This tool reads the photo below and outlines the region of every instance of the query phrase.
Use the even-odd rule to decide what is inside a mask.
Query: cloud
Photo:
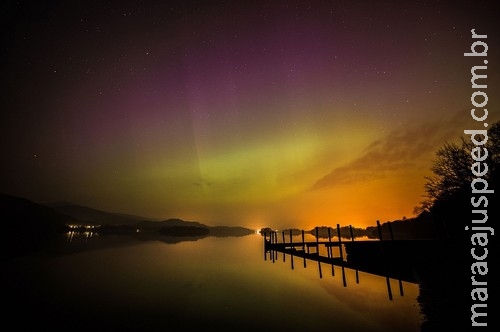
[[[468,112],[463,111],[450,118],[424,122],[407,128],[397,128],[390,132],[384,137],[371,143],[365,150],[360,157],[343,166],[334,169],[314,183],[310,190],[326,189],[345,184],[353,184],[358,182],[384,178],[391,175],[403,173],[423,167],[430,169],[430,162],[438,148],[442,146],[445,142],[454,140],[461,136],[470,119]]]

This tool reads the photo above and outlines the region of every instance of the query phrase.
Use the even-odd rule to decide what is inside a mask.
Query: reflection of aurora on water
[[[41,327],[59,324],[73,328],[109,327],[115,330],[123,328],[147,331],[166,329],[182,331],[195,329],[200,323],[208,331],[235,329],[244,325],[250,330],[261,331],[295,330],[320,331],[335,326],[341,330],[376,332],[392,330],[417,332],[421,317],[416,302],[418,291],[415,285],[405,285],[405,296],[387,302],[384,284],[368,275],[360,274],[361,283],[347,287],[340,285],[335,278],[318,279],[314,266],[291,273],[285,269],[269,269],[268,262],[263,261],[260,253],[262,249],[260,236],[252,235],[241,237],[207,237],[194,241],[186,240],[174,244],[153,240],[140,240],[134,236],[118,235],[91,237],[87,243],[62,241],[60,251],[50,250],[56,255],[36,255],[16,258],[5,267],[5,278],[12,286],[6,293],[6,301],[12,303],[6,313],[23,308],[25,312],[37,318]],[[351,281],[350,271],[346,271],[346,278]],[[25,323],[17,321],[19,327]]]
[[[289,236],[290,242],[274,243],[264,235],[264,260],[281,265],[286,264],[290,266],[290,270],[297,270],[296,266],[303,265],[304,269],[313,265],[320,279],[325,279],[329,273],[325,274],[331,267],[331,277],[337,279],[346,288],[362,284],[366,276],[371,276],[385,281],[387,299],[391,301],[405,295],[405,287],[412,285],[418,286],[419,294],[417,298],[421,311],[424,316],[420,332],[437,331],[456,326],[457,328],[463,324],[457,317],[457,312],[464,311],[463,306],[467,301],[459,291],[461,279],[457,277],[464,265],[458,254],[463,250],[463,244],[454,241],[418,240],[399,241],[395,240],[383,241],[350,241],[334,246],[324,241],[301,242],[297,240],[291,244],[293,237]],[[338,247],[335,256],[331,251],[333,247]],[[318,264],[307,264],[307,260]],[[311,252],[307,246],[312,246]]]

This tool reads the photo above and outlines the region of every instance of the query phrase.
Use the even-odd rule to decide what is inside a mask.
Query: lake
[[[355,270],[345,269],[345,286],[340,267],[336,266],[332,277],[331,265],[322,264],[321,279],[317,262],[309,261],[304,269],[302,258],[294,258],[292,270],[290,256],[279,254],[274,261],[264,254],[263,237],[257,234],[239,237],[208,237],[182,242],[141,240],[127,236],[94,236],[78,234],[66,237],[58,245],[43,252],[18,257],[2,263],[7,297],[4,324],[15,330],[39,330],[57,328],[73,331],[93,329],[113,331],[227,331],[231,330],[258,331],[322,331],[326,329],[341,331],[419,331],[423,318],[418,301],[419,289],[417,284],[402,281],[403,295],[398,280],[390,279],[392,299],[388,296],[386,277],[359,272],[357,281]]]

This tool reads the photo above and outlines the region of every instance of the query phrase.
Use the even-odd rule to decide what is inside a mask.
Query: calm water
[[[53,252],[21,257],[2,264],[9,309],[3,312],[5,324],[15,326],[12,331],[35,325],[50,327],[60,326],[69,331],[83,329],[122,331],[286,331],[318,331],[326,329],[340,331],[419,331],[422,319],[417,301],[418,284],[403,283],[404,296],[400,295],[398,280],[391,280],[393,299],[389,301],[386,278],[360,272],[357,284],[354,270],[345,270],[346,284],[344,288],[340,267],[336,269],[333,277],[330,265],[322,264],[322,279],[316,262],[308,261],[305,269],[301,258],[295,258],[293,271],[289,255],[284,263],[282,254],[278,254],[277,260],[264,259],[263,239],[259,234],[244,237],[206,238],[172,244],[159,241],[140,241],[124,236],[102,236],[87,238],[76,237]]]

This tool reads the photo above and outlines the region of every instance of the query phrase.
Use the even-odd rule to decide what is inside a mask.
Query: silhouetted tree
[[[447,142],[436,152],[436,158],[431,167],[432,175],[426,178],[427,181],[425,185],[426,198],[419,206],[415,208],[414,212],[419,215],[425,212],[431,212],[436,219],[442,224],[447,232],[458,224],[457,220],[463,220],[466,215],[471,213],[471,182],[476,177],[472,172],[471,167],[474,162],[471,155],[472,150],[476,147],[472,142],[469,137],[461,137],[459,144]],[[500,122],[495,122],[488,131],[488,140],[483,147],[487,149],[488,155],[482,163],[487,164],[488,172],[482,178],[488,182],[490,188],[498,188],[499,177],[500,151]],[[463,230],[462,225],[460,229]]]
[[[425,185],[426,199],[422,202],[420,206],[415,208],[416,215],[424,211],[429,211],[436,201],[449,200],[464,190],[470,192],[471,181],[475,178],[471,170],[472,159],[471,154],[472,149],[476,147],[468,138],[461,137],[460,144],[447,142],[437,151],[435,160],[432,165],[431,170],[434,174],[426,178],[427,181]],[[496,122],[488,132],[488,140],[484,146],[488,151],[488,155],[484,163],[488,164],[488,171],[483,178],[490,183],[497,181],[500,161],[500,122]]]
[[[471,160],[470,154],[471,148],[471,144],[462,137],[460,145],[453,143],[447,143],[437,151],[437,157],[432,166],[433,176],[426,177],[427,181],[425,185],[425,190],[428,196],[432,200],[445,200],[451,197],[458,192],[469,186],[472,179],[472,174],[470,170]]]

